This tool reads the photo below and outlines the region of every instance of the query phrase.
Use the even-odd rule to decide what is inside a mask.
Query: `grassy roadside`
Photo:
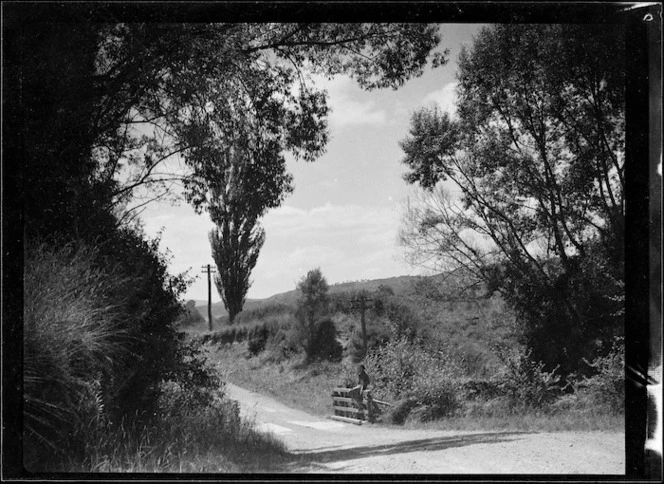
[[[167,409],[151,424],[140,427],[134,424],[95,424],[86,437],[85,448],[75,449],[63,448],[61,454],[45,462],[26,454],[25,469],[38,475],[43,472],[106,473],[110,472],[123,473],[263,473],[278,470],[289,456],[286,447],[276,436],[256,430],[254,422],[240,417],[238,404],[222,395],[209,405],[191,404],[170,392],[167,397],[175,408]]]
[[[237,343],[232,345],[205,345],[209,361],[219,369],[226,380],[249,390],[270,395],[282,403],[321,417],[329,416],[332,412],[330,395],[332,387],[342,382],[352,367],[338,363],[320,362],[305,366],[298,360],[284,361],[280,363],[265,362],[259,357],[246,358],[246,343]],[[624,432],[624,415],[595,412],[590,409],[582,410],[559,410],[554,413],[538,412],[513,412],[498,405],[488,410],[486,405],[477,404],[468,406],[465,413],[429,422],[421,422],[413,419],[407,420],[403,426],[384,423],[379,424],[396,428],[474,431],[481,430],[550,432],[567,431],[601,431]]]
[[[287,454],[283,444],[272,436],[259,433],[252,429],[249,424],[245,424],[245,437],[240,441],[229,441],[222,445],[210,441],[207,448],[205,444],[195,445],[184,445],[179,442],[169,443],[157,432],[143,432],[138,438],[139,442],[126,442],[116,436],[107,436],[107,443],[97,442],[90,451],[90,455],[82,462],[66,462],[62,470],[66,472],[83,473],[189,473],[194,474],[203,473],[265,473],[278,468]]]
[[[209,362],[215,366],[225,380],[252,391],[272,396],[284,404],[311,414],[323,417],[330,414],[332,386],[343,380],[343,370],[340,365],[328,362],[317,362],[305,367],[299,360],[289,360],[279,363],[265,363],[258,357],[246,358],[246,343],[237,343],[220,347],[213,344],[205,346]]]

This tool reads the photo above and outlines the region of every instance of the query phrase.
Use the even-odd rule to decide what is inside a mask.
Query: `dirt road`
[[[418,474],[624,474],[625,462],[624,433],[589,432],[524,433],[520,432],[470,432],[427,430],[409,430],[366,424],[359,426],[318,417],[287,407],[271,398],[228,384],[228,395],[239,402],[243,416],[254,419],[261,430],[275,434],[284,441],[295,458],[284,464],[282,471],[295,473]]]

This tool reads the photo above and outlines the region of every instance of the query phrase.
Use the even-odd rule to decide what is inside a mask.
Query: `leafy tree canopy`
[[[437,26],[421,24],[218,23],[214,24],[120,23],[27,23],[7,47],[22,83],[21,106],[26,115],[21,125],[26,161],[20,180],[26,191],[26,217],[43,231],[67,227],[79,231],[76,214],[95,204],[102,212],[112,211],[125,223],[142,205],[158,197],[173,196],[183,184],[185,196],[199,211],[206,208],[210,197],[208,184],[218,173],[214,154],[230,144],[243,144],[280,172],[285,151],[310,162],[323,152],[328,139],[326,93],[312,83],[311,74],[330,77],[339,74],[351,75],[364,89],[398,88],[408,79],[420,75],[430,58],[434,66],[446,63],[446,53],[432,53],[441,40]],[[267,206],[279,203],[274,190],[267,189]],[[63,205],[44,215],[51,203]],[[288,191],[287,179],[280,186]]]
[[[541,349],[532,353],[549,361],[580,361],[580,355],[595,349],[597,341],[608,341],[613,331],[621,331],[620,309],[614,304],[622,292],[624,248],[624,95],[625,81],[623,28],[615,25],[501,25],[483,29],[469,49],[463,50],[459,58],[456,117],[427,107],[413,114],[409,136],[401,144],[405,154],[404,163],[411,169],[404,178],[427,189],[421,203],[408,206],[401,238],[413,261],[449,269],[463,268],[505,294],[531,331],[524,336]],[[450,185],[459,190],[458,196],[450,195]]]

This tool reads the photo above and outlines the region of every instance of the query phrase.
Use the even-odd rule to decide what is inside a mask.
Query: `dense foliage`
[[[72,438],[81,444],[87,439],[79,424],[93,412],[102,412],[109,425],[141,428],[141,421],[158,418],[166,381],[191,394],[218,384],[194,348],[184,343],[174,327],[182,308],[179,299],[188,281],[186,277],[167,274],[167,258],[158,251],[158,240],[147,240],[136,218],[141,208],[152,200],[184,196],[198,211],[208,209],[224,225],[230,217],[217,202],[225,189],[244,194],[232,203],[257,202],[252,221],[266,208],[277,206],[291,188],[289,176],[283,171],[285,151],[310,162],[323,151],[327,138],[325,93],[308,84],[305,70],[325,75],[348,73],[365,88],[398,87],[410,77],[420,75],[439,39],[436,26],[396,24],[208,24],[39,22],[39,8],[31,5],[14,18],[5,43],[12,93],[17,96],[12,106],[7,150],[15,155],[19,205],[23,205],[26,248],[25,371],[27,386],[25,396],[26,441],[34,459],[45,465],[47,452],[72,449],[62,441]],[[232,147],[242,153],[241,161],[226,156]],[[436,55],[435,63],[444,63],[444,56]],[[235,231],[240,237],[255,231]]]
[[[624,272],[625,108],[624,32],[620,25],[516,25],[486,27],[459,57],[456,117],[434,108],[421,109],[412,116],[410,135],[401,143],[409,169],[405,179],[427,189],[420,203],[408,206],[401,239],[414,263],[434,263],[439,270],[463,269],[472,279],[484,281],[490,290],[501,291],[522,324],[522,341],[531,350],[534,361],[543,361],[548,372],[558,365],[563,376],[584,369],[583,358],[610,351],[612,338],[623,333]],[[452,189],[460,191],[458,196],[450,195]]]
[[[175,327],[181,308],[178,298],[184,287],[184,280],[166,275],[166,261],[157,249],[157,241],[148,243],[132,231],[119,231],[111,242],[94,248],[72,242],[58,249],[45,244],[30,247],[26,261],[24,324],[24,401],[27,459],[32,465],[52,452],[72,455],[83,450],[88,440],[103,426],[115,426],[132,419],[137,426],[152,419],[162,392],[162,381],[179,382],[190,391],[217,386],[214,375],[204,368],[196,350],[183,342]]]

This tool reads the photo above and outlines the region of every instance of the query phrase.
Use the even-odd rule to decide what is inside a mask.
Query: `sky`
[[[342,76],[316,84],[328,91],[330,141],[325,154],[313,163],[289,159],[287,167],[294,178],[294,191],[280,207],[267,213],[262,222],[267,237],[251,277],[253,283],[247,295],[248,299],[260,299],[295,289],[297,283],[311,269],[320,268],[329,284],[427,273],[422,268],[408,266],[397,241],[403,205],[414,189],[402,179],[407,167],[401,163],[403,155],[398,142],[407,136],[411,114],[418,108],[436,103],[444,110],[453,113],[456,63],[462,44],[469,45],[481,26],[473,24],[441,24],[442,48],[450,48],[449,63],[436,69],[428,68],[421,77],[409,80],[401,89],[363,91],[352,79]],[[172,273],[188,272],[196,278],[183,299],[207,300],[207,278],[201,266],[214,263],[208,238],[209,231],[214,227],[207,214],[198,215],[185,202],[177,206],[157,202],[147,207],[141,216],[147,235],[152,237],[161,231],[161,249],[170,252],[170,269]],[[222,300],[212,283],[212,302]]]

